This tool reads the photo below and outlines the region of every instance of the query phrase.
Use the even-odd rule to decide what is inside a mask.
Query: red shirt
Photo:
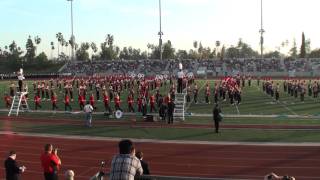
[[[92,94],[89,99],[91,105],[93,106],[95,101],[94,98],[94,96]]]
[[[154,104],[155,102],[155,98],[152,94],[152,96],[150,96],[150,104]]]
[[[6,103],[10,103],[11,101],[11,97],[9,96],[5,96],[4,99]]]
[[[41,162],[41,164],[45,173],[53,173],[54,171],[52,164],[53,163],[57,165],[59,169],[59,160],[57,156],[52,154],[45,153],[43,154],[42,154],[40,158]]]
[[[56,104],[57,102],[57,97],[56,96],[52,96],[51,99],[52,104]]]
[[[79,98],[79,104],[84,104],[85,103],[85,99],[83,95],[80,95]]]
[[[68,105],[69,105],[70,101],[69,96],[65,96],[65,104]]]
[[[121,97],[117,96],[115,98],[115,103],[116,105],[120,105],[120,98]]]
[[[128,104],[132,105],[133,103],[133,98],[132,97],[128,97],[127,102],[128,100]]]
[[[104,95],[104,102],[105,104],[109,104],[109,97],[106,95]]]
[[[36,104],[40,104],[40,102],[41,100],[39,96],[35,96],[34,99],[34,100]]]

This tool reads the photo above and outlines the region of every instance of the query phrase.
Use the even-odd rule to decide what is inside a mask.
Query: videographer
[[[264,178],[264,180],[295,180],[295,178],[291,176],[291,177],[287,175],[283,176],[279,176],[274,173],[269,173],[271,174],[267,174]]]
[[[16,161],[16,152],[14,151],[10,151],[9,153],[9,157],[6,159],[4,165],[5,163],[6,176],[6,180],[19,180],[19,175],[25,171],[26,169],[26,167],[24,166],[18,166],[17,162]]]
[[[51,144],[46,144],[44,148],[45,152],[41,155],[41,162],[44,172],[44,174],[45,180],[58,180],[58,172],[60,168],[61,164],[61,161],[59,157],[58,156],[58,150],[57,148],[53,149],[53,145]]]

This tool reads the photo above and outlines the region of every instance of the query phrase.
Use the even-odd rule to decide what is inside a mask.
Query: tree
[[[63,36],[61,32],[58,32],[56,35],[56,37],[58,41],[58,59],[59,57],[59,46],[61,43],[63,39]]]
[[[95,54],[96,54],[98,50],[97,46],[93,41],[90,45],[91,48],[93,52],[92,58],[91,59],[93,60],[95,56]]]
[[[79,50],[76,51],[76,54],[77,60],[84,61],[89,60],[89,53],[87,51],[89,50],[90,46],[90,44],[86,42],[87,43],[82,43]]]
[[[300,51],[300,58],[305,58],[306,56],[306,44],[304,32],[302,34],[302,41]]]
[[[188,54],[186,50],[178,50],[175,56],[179,59],[188,59],[189,58]]]
[[[220,56],[220,59],[223,60],[225,55],[225,46],[223,44]]]
[[[305,44],[306,54],[307,58],[309,54],[310,54],[311,50],[311,40],[309,39],[305,41],[307,42]]]
[[[26,47],[26,51],[27,51],[25,55],[25,59],[26,58],[28,62],[33,62],[33,61],[35,57],[35,53],[36,47],[35,47],[31,38],[31,36],[29,36],[27,40]]]
[[[311,51],[309,57],[312,58],[320,58],[320,49],[315,49]]]
[[[294,39],[293,44],[293,46],[290,50],[290,56],[295,59],[296,57],[297,59],[297,49],[296,40]]]
[[[41,38],[38,36],[37,35],[34,39],[34,41],[36,45],[35,50],[35,54],[37,54],[37,48],[38,46],[41,42]]]
[[[272,51],[270,52],[269,52],[265,54],[264,55],[265,58],[280,58],[281,56],[280,52],[278,51]]]
[[[172,46],[172,44],[170,40],[168,40],[163,46],[163,58],[166,59],[174,59],[175,50]]]

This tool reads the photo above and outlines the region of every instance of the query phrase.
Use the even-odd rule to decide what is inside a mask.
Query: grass
[[[44,118],[52,120],[61,119],[68,121],[84,121],[84,116],[80,114],[27,113],[23,113],[22,116],[34,118],[34,122],[19,123],[13,121],[9,123],[10,130],[17,132],[46,133],[49,134],[75,135],[82,135],[106,137],[133,138],[141,138],[171,140],[190,140],[213,141],[232,141],[255,142],[320,142],[320,135],[319,131],[313,130],[273,130],[237,129],[233,130],[229,129],[223,129],[221,134],[215,134],[212,129],[192,129],[170,128],[132,128],[128,126],[114,127],[105,127],[99,126],[89,129],[81,126],[71,125],[53,125],[37,124],[36,118]],[[231,124],[235,125],[242,124],[269,125],[320,125],[320,119],[303,119],[289,118],[284,115],[319,115],[319,104],[318,99],[314,99],[306,95],[304,103],[300,102],[300,99],[292,97],[283,92],[281,86],[280,98],[280,102],[276,103],[273,99],[265,94],[254,81],[251,87],[245,86],[242,90],[242,96],[243,102],[238,107],[230,105],[229,102],[221,102],[222,110],[224,114],[235,114],[248,115],[252,114],[259,115],[280,115],[275,118],[224,118],[222,124]],[[196,113],[211,114],[213,105],[204,103],[204,86],[207,80],[196,80],[199,88],[199,104],[190,103],[186,105],[188,112]],[[186,117],[185,123],[196,124],[212,124],[212,117]],[[0,95],[4,96],[4,92],[9,90],[9,81],[0,81]],[[102,115],[95,114],[93,118],[93,125],[95,121],[114,121],[114,118],[108,119]],[[122,102],[122,107],[125,111],[127,106],[126,100],[128,92],[124,91],[121,97]],[[126,116],[119,121],[128,121],[132,118],[136,118],[138,121],[142,120],[141,114],[136,112],[136,116],[130,117]],[[51,110],[51,101],[42,101],[43,110]],[[58,106],[63,109],[62,98],[63,92],[56,91],[59,98]],[[7,130],[8,126],[8,122],[0,121],[0,130]],[[79,111],[77,96],[72,105],[74,110]],[[103,111],[103,106],[102,102],[97,102],[98,111]],[[169,85],[160,89],[162,94],[167,93]],[[209,80],[212,92],[214,85],[217,81]],[[32,88],[31,81],[27,81],[30,91],[33,92]],[[0,109],[4,109],[4,103],[0,103]],[[29,101],[30,107],[33,108],[33,102]],[[31,93],[29,98],[33,100],[33,93]],[[7,114],[3,112],[0,115],[4,116]],[[283,82],[279,81],[280,85]],[[113,108],[113,101],[111,105]]]

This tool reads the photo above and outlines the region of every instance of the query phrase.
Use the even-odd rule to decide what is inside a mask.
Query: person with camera
[[[58,155],[58,150],[57,148],[53,149],[53,145],[51,144],[46,144],[44,148],[45,152],[42,154],[40,158],[44,173],[44,176],[45,180],[58,180],[58,172],[60,168],[61,164],[61,161]]]
[[[85,116],[86,120],[86,126],[88,127],[92,127],[92,114],[94,109],[92,105],[91,105],[89,101],[87,101],[87,103],[84,107]]]
[[[295,180],[295,178],[291,176],[286,175],[284,176],[279,176],[276,174],[272,172],[273,173],[267,174],[264,178],[264,180]]]
[[[135,155],[135,149],[131,140],[121,140],[119,143],[119,154],[113,157],[111,164],[111,166],[109,180],[134,180],[135,176],[139,176],[143,174],[143,170],[140,161]]]
[[[4,166],[5,164],[6,176],[6,180],[17,180],[21,179],[19,178],[20,174],[24,172],[26,169],[26,167],[24,166],[19,166],[16,161],[16,156],[17,156],[15,151],[11,151],[9,152],[9,156],[5,161]]]

